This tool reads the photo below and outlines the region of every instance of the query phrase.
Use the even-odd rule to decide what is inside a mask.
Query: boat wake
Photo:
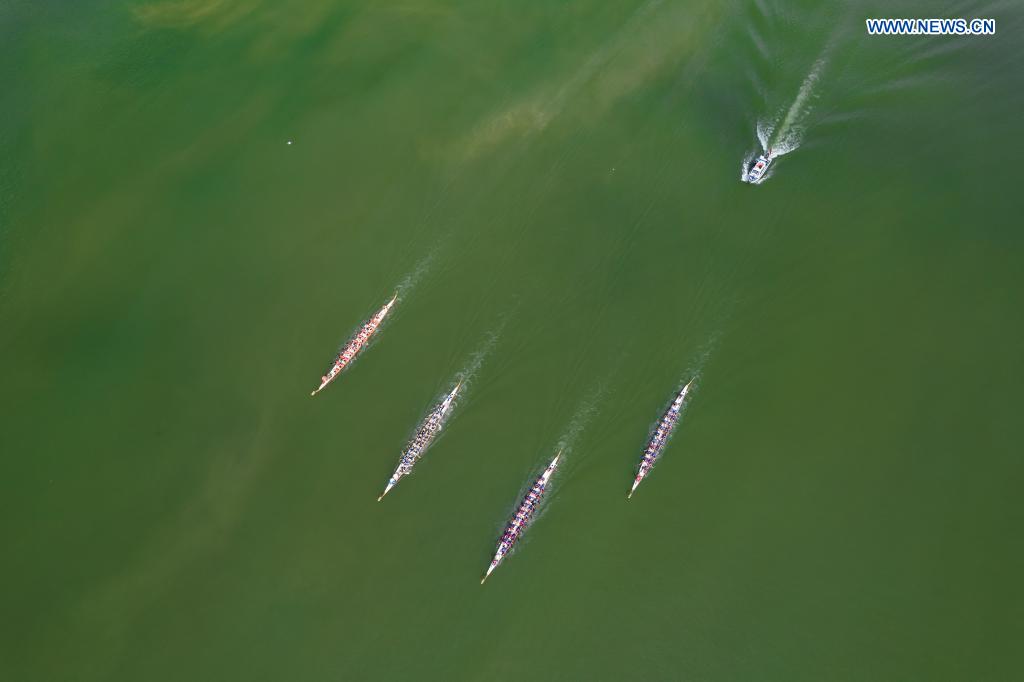
[[[603,385],[597,389],[582,402],[563,433],[557,441],[557,449],[568,454],[572,451],[573,446],[582,432],[596,412],[605,392]]]
[[[417,263],[411,272],[402,279],[395,288],[400,297],[405,298],[412,290],[423,278],[429,270],[435,260],[438,249],[434,248],[421,258]]]
[[[765,140],[771,144],[772,155],[776,157],[784,155],[798,148],[802,142],[805,131],[804,121],[813,108],[808,103],[825,66],[825,58],[821,57],[815,63],[810,72],[803,82],[799,91],[777,130],[773,130],[769,127],[765,130],[767,134]]]
[[[750,171],[756,158],[761,157],[769,163],[799,148],[803,141],[806,131],[806,119],[813,109],[811,102],[817,84],[825,68],[827,59],[823,54],[815,63],[803,82],[795,98],[786,111],[773,119],[767,120],[761,119],[756,122],[756,133],[761,150],[750,151],[743,160],[741,171],[741,179],[752,184],[761,184],[773,175],[773,170],[767,169],[757,179],[750,179]]]
[[[472,354],[464,367],[456,373],[456,378],[461,382],[468,385],[479,371],[484,362],[493,350],[499,339],[501,328],[497,329],[499,330],[488,333],[481,346]]]

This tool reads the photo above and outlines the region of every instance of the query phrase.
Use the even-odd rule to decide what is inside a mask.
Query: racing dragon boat
[[[774,159],[770,148],[766,153],[759,155],[749,169],[744,177],[744,181],[748,183],[755,184],[759,183],[767,172],[770,165]]]
[[[337,357],[330,370],[322,377],[320,386],[310,394],[314,396],[321,391],[337,377],[354,359],[365,346],[378,329],[397,299],[397,292],[391,300],[378,311],[371,319],[364,323],[359,332],[348,341]]]
[[[677,395],[668,409],[661,418],[657,428],[651,437],[645,449],[638,471],[627,499],[630,499],[641,482],[652,469],[655,462],[661,455],[670,437],[678,422],[684,402],[694,379],[691,379]]]
[[[388,482],[384,491],[378,498],[378,503],[396,485],[401,478],[411,473],[414,466],[427,450],[442,428],[449,415],[450,409],[463,381],[459,381],[452,391],[430,411],[427,417],[421,422],[402,455],[398,465]]]
[[[496,552],[481,582],[482,585],[490,575],[501,562],[525,529],[545,492],[546,487],[557,466],[561,453],[561,449],[542,474],[534,483],[524,498],[512,519],[507,526],[499,541]]]

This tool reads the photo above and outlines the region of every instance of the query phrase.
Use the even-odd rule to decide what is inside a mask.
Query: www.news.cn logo
[[[995,35],[995,20],[990,18],[986,19],[975,19],[967,20],[962,18],[950,19],[870,19],[866,19],[867,31],[869,35]]]

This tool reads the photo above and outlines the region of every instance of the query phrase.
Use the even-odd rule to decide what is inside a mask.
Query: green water
[[[345,2],[338,0],[8,0],[0,4],[0,516],[0,680],[118,680],[1008,680],[1020,678],[1022,655],[1022,333],[1022,9],[1013,3],[936,9],[924,3],[696,2]],[[475,357],[481,360],[441,439],[391,495],[375,502],[419,418]],[[518,495],[562,444],[567,454],[537,523],[483,588],[478,584]],[[865,16],[994,16],[998,35],[987,38],[868,38]],[[664,457],[631,501],[625,499],[648,431],[680,383],[697,374],[697,389]],[[398,288],[402,295],[382,333],[345,375],[313,400],[309,396],[342,341]],[[739,182],[741,162],[756,151],[759,122],[795,142],[760,187]]]

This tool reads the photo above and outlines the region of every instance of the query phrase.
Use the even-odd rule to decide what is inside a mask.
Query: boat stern
[[[385,489],[379,497],[377,501],[380,502],[397,483],[397,479],[393,477],[388,482]]]
[[[321,383],[318,388],[311,392],[311,397],[314,396],[321,391],[330,383],[330,379],[328,375],[322,377]]]
[[[487,570],[485,576],[481,580],[480,584],[482,585],[491,574],[500,562],[500,558],[496,557],[492,561]]]
[[[758,156],[755,161],[748,170],[744,178],[745,182],[752,184],[757,184],[763,179],[772,161],[772,156],[766,156],[762,154]]]
[[[627,497],[627,500],[631,499],[631,498],[641,481],[643,477],[638,475],[635,480]]]

